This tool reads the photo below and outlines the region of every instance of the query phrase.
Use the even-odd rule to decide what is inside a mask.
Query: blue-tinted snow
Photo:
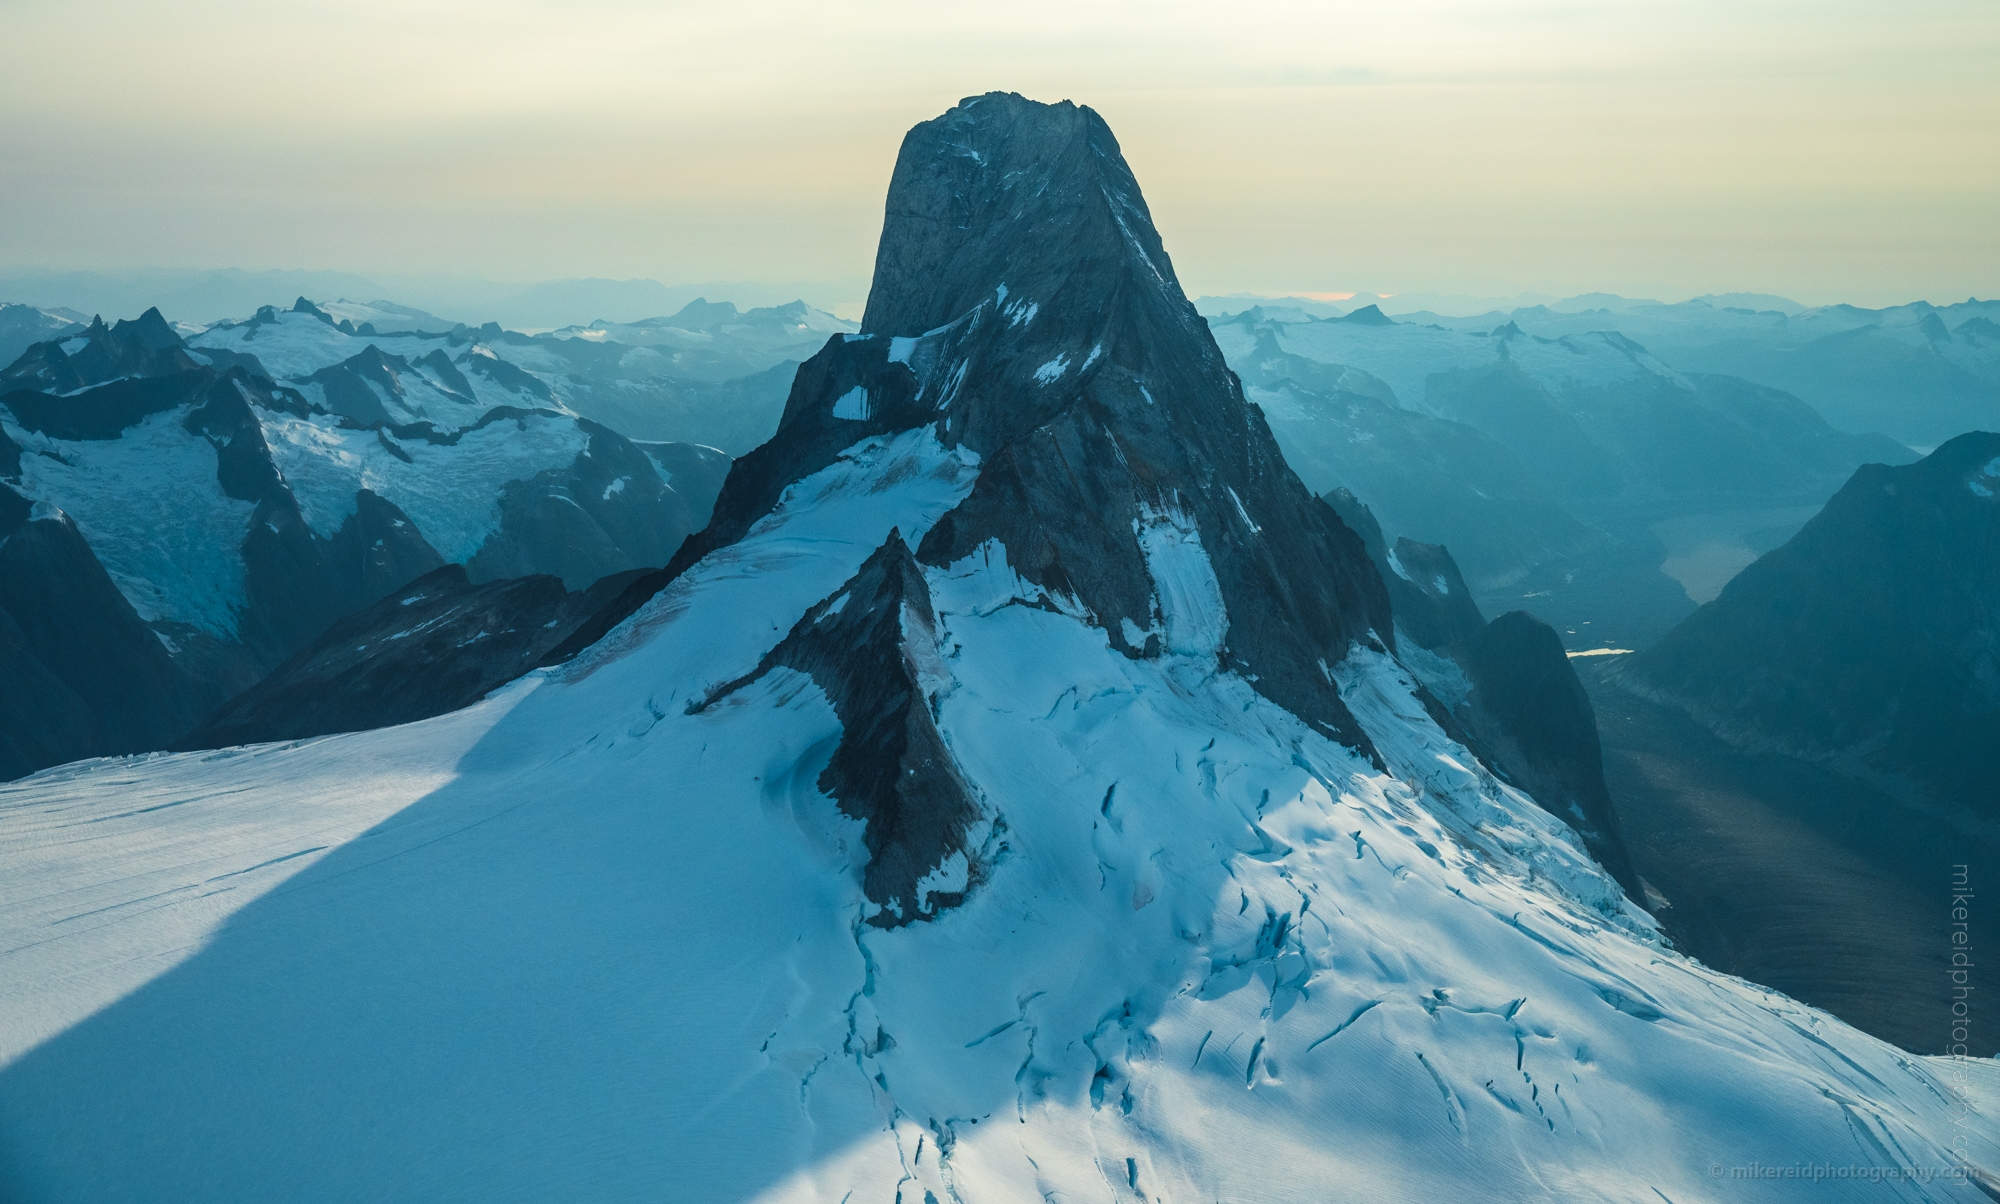
[[[1709,971],[1667,949],[1559,821],[1491,775],[1430,721],[1402,664],[1359,648],[1332,672],[1390,770],[1384,774],[1218,669],[1200,536],[1163,510],[1141,525],[1173,656],[1133,661],[1057,599],[1021,581],[997,543],[928,574],[938,619],[904,628],[948,746],[987,807],[970,899],[936,921],[886,932],[863,925],[857,829],[816,788],[841,727],[810,678],[779,671],[691,716],[685,703],[751,668],[811,604],[835,592],[894,525],[912,542],[969,489],[976,466],[922,432],[857,445],[842,463],[797,485],[748,538],[709,557],[567,669],[533,675],[474,708],[407,727],[242,752],[93,762],[0,787],[0,1115],[11,1174],[56,1198],[627,1200],[1381,1199],[1798,1199],[1796,1182],[1712,1179],[1710,1168],[1814,1162],[1888,1170],[1949,1166],[1948,1142],[1995,1166],[1996,1066],[1912,1057],[1780,995]],[[1970,1185],[1847,1179],[1817,1184],[1814,1199],[1981,1199]]]
[[[238,613],[246,604],[241,546],[254,505],[227,497],[217,478],[217,454],[208,440],[183,429],[184,408],[149,416],[110,440],[60,440],[3,422],[7,436],[22,447],[20,487],[23,493],[67,511],[119,589],[143,619],[186,622],[222,638],[234,638]]]
[[[454,444],[434,444],[419,438],[393,440],[403,457],[389,451],[389,434],[341,428],[322,420],[302,419],[275,411],[259,411],[265,436],[274,460],[298,499],[306,522],[321,536],[332,536],[356,510],[356,492],[364,487],[397,505],[414,520],[420,532],[447,561],[462,563],[471,558],[501,523],[499,503],[506,482],[531,478],[543,470],[570,466],[589,440],[572,417],[536,413],[463,432]]]

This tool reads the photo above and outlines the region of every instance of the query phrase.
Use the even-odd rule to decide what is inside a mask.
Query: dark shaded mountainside
[[[141,317],[35,344],[0,376],[0,616],[9,722],[0,744],[0,779],[81,757],[157,749],[184,738],[203,716],[309,645],[338,620],[446,563],[421,526],[407,511],[365,485],[349,494],[351,509],[334,530],[314,529],[305,491],[288,477],[273,431],[309,432],[322,443],[371,434],[381,453],[415,472],[451,473],[490,427],[572,425],[580,450],[487,496],[462,490],[443,511],[451,524],[497,506],[498,524],[470,563],[477,581],[553,572],[578,584],[665,560],[687,531],[705,519],[707,498],[685,498],[661,479],[662,463],[678,464],[686,486],[713,488],[720,453],[640,447],[604,427],[557,411],[497,405],[478,411],[475,379],[503,371],[472,354],[417,364],[373,350],[319,376],[322,396],[366,400],[357,412],[340,414],[269,378],[253,358],[194,354],[155,308]],[[385,408],[423,397],[467,405],[478,417],[457,428],[384,421]],[[142,479],[177,464],[196,475]],[[449,709],[477,698],[430,693]],[[346,712],[363,726],[379,726],[360,706]],[[172,507],[156,519],[144,507]]]
[[[163,747],[204,701],[196,683],[177,666],[155,634],[133,610],[94,555],[73,521],[57,508],[32,502],[0,483],[0,685],[0,778],[102,752]],[[0,436],[0,458],[18,452]]]
[[[1208,655],[1274,702],[1353,747],[1373,752],[1335,686],[1333,670],[1356,644],[1395,647],[1391,592],[1362,538],[1299,482],[1182,290],[1111,131],[1092,110],[990,93],[910,131],[897,160],[863,332],[835,339],[800,369],[777,436],[734,464],[707,529],[689,540],[665,570],[641,578],[549,656],[556,663],[594,643],[704,556],[741,538],[793,483],[828,466],[857,441],[934,424],[941,441],[977,456],[981,471],[969,495],[930,529],[912,553],[894,537],[862,573],[888,573],[905,613],[928,612],[922,574],[889,569],[904,557],[936,568],[994,548],[1020,576],[1101,628],[1110,645],[1131,658]],[[1508,617],[1476,658],[1485,690],[1465,709],[1497,748],[1504,737],[1523,780],[1579,784],[1546,804],[1590,832],[1592,847],[1627,877],[1603,790],[1588,707],[1551,631],[1525,616]],[[898,867],[891,880],[870,881],[870,897],[898,917],[933,905],[914,896],[916,879],[957,851],[965,816],[939,820],[937,799],[958,797],[942,764],[897,775],[879,771],[929,748],[920,707],[907,723],[840,714],[847,733],[821,784],[849,815],[867,820],[873,863]],[[907,657],[875,655],[875,637],[860,637],[849,654],[830,652],[810,613],[770,663],[804,668],[834,700],[892,700],[909,694]],[[1213,646],[1165,621],[1147,541],[1172,530],[1194,533],[1212,566],[1227,627]],[[1474,611],[1439,621],[1453,634],[1488,628]],[[820,605],[823,614],[840,598],[881,593],[859,577]],[[1535,725],[1553,697],[1558,721]]]
[[[1951,439],[1915,465],[1865,465],[1793,539],[1750,566],[1660,643],[1618,666],[1617,680],[1688,713],[1736,745],[1826,761],[1913,788],[1939,804],[2000,821],[2000,773],[1991,756],[2000,745],[2000,435],[1978,431]]]
[[[1602,725],[1606,764],[1636,868],[1665,898],[1658,915],[1678,946],[1716,967],[1776,987],[1917,1053],[1965,1052],[1964,1037],[1953,1039],[1952,999],[1985,998],[2000,982],[1980,957],[1954,971],[1949,890],[1975,884],[2000,861],[2000,774],[1991,761],[2000,739],[2000,435],[1972,432],[1949,441],[1916,465],[1865,467],[1789,542],[1759,559],[1652,649],[1591,665],[1583,673]],[[1979,1029],[1970,1052],[1991,1053],[1995,1039]]]
[[[1610,680],[1617,657],[1577,661],[1598,720],[1606,778],[1617,801],[1626,846],[1664,930],[1678,948],[1716,969],[1780,990],[1913,1053],[1992,1055],[2000,1039],[1983,1019],[1973,1027],[1971,1044],[1952,1040],[1953,998],[1984,1000],[2000,989],[2000,975],[1984,957],[1953,979],[1950,889],[1987,881],[2000,860],[2000,831],[1912,808],[1892,793],[1817,761],[1733,745],[1677,708],[1655,702]]]
[[[444,565],[336,623],[252,688],[231,700],[175,744],[184,749],[212,748],[359,730],[415,721],[465,706],[519,676],[629,583],[641,570],[609,575],[583,591],[566,591],[560,578],[548,574],[472,583],[462,565]]]

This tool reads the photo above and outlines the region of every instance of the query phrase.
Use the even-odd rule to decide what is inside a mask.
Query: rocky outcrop
[[[961,901],[986,868],[968,839],[982,818],[981,808],[933,720],[932,697],[942,681],[931,600],[921,567],[897,530],[839,590],[810,609],[749,675],[722,686],[689,708],[702,711],[782,666],[807,675],[826,693],[842,725],[841,739],[817,783],[848,817],[862,821],[869,858],[862,874],[865,894],[879,908],[868,921],[880,928],[924,920]]]
[[[558,578],[546,575],[478,583],[470,582],[462,565],[444,565],[339,621],[249,690],[229,701],[177,744],[185,748],[208,748],[368,729],[419,720],[466,706],[521,674],[626,581],[615,576],[585,591],[566,592]]]

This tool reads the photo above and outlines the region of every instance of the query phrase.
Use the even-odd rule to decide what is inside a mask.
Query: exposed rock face
[[[898,531],[894,532],[841,589],[812,607],[751,674],[724,686],[690,709],[703,710],[780,666],[806,674],[827,694],[843,726],[840,742],[817,782],[847,816],[865,822],[863,890],[880,909],[868,921],[879,927],[898,927],[959,903],[986,868],[968,839],[982,818],[981,808],[933,720],[933,695],[941,681],[933,609],[922,571]]]
[[[411,722],[465,706],[526,671],[549,648],[626,583],[623,577],[610,578],[588,591],[566,592],[559,578],[545,575],[473,584],[462,565],[444,565],[334,624],[312,643],[178,741],[179,748],[205,748],[304,737]]]
[[[1752,564],[1658,644],[1616,667],[1617,681],[1687,711],[1737,746],[1832,760],[1865,774],[1888,774],[1946,804],[1965,807],[1989,817],[2000,813],[1990,750],[2000,746],[2000,435],[1974,431],[1951,440],[1914,465],[1865,465],[1794,538]]]
[[[944,431],[985,457],[986,467],[970,499],[929,533],[918,553],[928,564],[956,560],[989,538],[1000,540],[1023,576],[1087,606],[1116,646],[1138,656],[1147,650],[1125,633],[1158,628],[1161,615],[1138,532],[1148,513],[1175,513],[1192,522],[1220,585],[1228,632],[1218,658],[1282,706],[1358,745],[1366,743],[1320,665],[1341,661],[1349,644],[1389,630],[1387,598],[1355,535],[1297,481],[1182,290],[1137,186],[1107,125],[1091,110],[989,94],[910,131],[895,171],[863,335],[924,338],[907,357],[926,394],[948,415]]]
[[[737,462],[710,522],[658,577],[645,579],[556,655],[568,655],[604,632],[701,556],[740,537],[790,483],[832,462],[839,450],[866,436],[938,422],[941,439],[979,454],[985,466],[971,496],[927,534],[916,552],[924,564],[947,564],[996,539],[1023,577],[1077,603],[1128,656],[1161,655],[1166,615],[1141,532],[1164,521],[1193,532],[1220,588],[1218,666],[1239,671],[1268,697],[1358,748],[1368,743],[1332,685],[1330,670],[1353,642],[1391,639],[1388,598],[1357,537],[1287,469],[1260,412],[1247,403],[1202,320],[1185,297],[1115,137],[1092,110],[990,93],[911,130],[898,157],[862,335],[836,338],[800,370],[776,438]]]

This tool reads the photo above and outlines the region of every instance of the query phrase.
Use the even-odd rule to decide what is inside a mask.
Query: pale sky
[[[1093,105],[1119,135],[1189,292],[1615,291],[1665,299],[1735,289],[1871,304],[2000,294],[2000,5],[1993,0],[1262,0],[1258,3],[923,2],[542,3],[537,0],[141,3],[136,0],[0,0],[0,268],[242,267],[478,275],[506,281],[580,276],[851,281],[866,287],[890,168],[905,128],[994,87]]]

